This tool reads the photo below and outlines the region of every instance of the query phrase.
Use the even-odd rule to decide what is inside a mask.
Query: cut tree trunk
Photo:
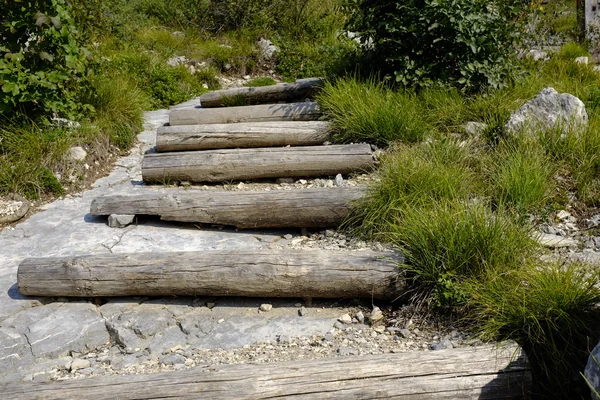
[[[109,215],[114,214],[137,215],[158,215],[164,220],[221,225],[230,225],[240,228],[272,228],[276,227],[295,228],[322,228],[339,226],[350,210],[352,203],[364,196],[365,190],[359,187],[325,189],[321,188],[290,190],[254,191],[227,191],[166,189],[144,190],[139,195],[116,195],[99,197],[93,200],[90,215]]]
[[[209,399],[213,400],[244,399],[259,400],[289,398],[306,400],[319,399],[364,399],[435,400],[443,399],[482,400],[526,399],[531,381],[524,354],[514,346],[501,347],[481,346],[434,351],[419,351],[370,356],[338,357],[310,360],[255,364],[206,365],[183,371],[121,376],[117,375],[52,382],[23,382],[0,385],[0,390],[6,398],[17,400],[33,399],[56,400],[83,398],[98,400],[111,400],[117,397],[121,400],[151,399]]]
[[[235,105],[253,105],[267,103],[276,103],[282,101],[302,100],[312,96],[318,87],[324,83],[321,78],[309,78],[307,79],[302,79],[292,83],[283,83],[274,85],[259,87],[244,87],[213,91],[200,96],[201,107],[205,108],[218,107],[225,107]]]
[[[202,151],[147,154],[142,160],[142,174],[144,182],[157,182],[162,183],[176,181],[203,182],[217,182],[269,178],[323,176],[371,170],[375,161],[369,144],[353,144],[348,145],[315,146],[274,148],[239,149],[208,150]]]
[[[322,121],[285,121],[281,122],[266,122],[219,124],[189,125],[163,126],[158,128],[156,142],[156,148],[157,152],[182,151],[233,148],[269,147],[275,146],[320,145],[329,140],[331,132],[329,123]]]
[[[200,108],[185,110],[173,110],[170,114],[170,125],[222,124],[228,123],[251,122],[284,121],[306,121],[319,119],[321,115],[319,107],[316,102],[304,102],[302,103],[276,104],[204,109]]]
[[[23,295],[83,297],[98,296],[161,296],[184,295],[217,296],[341,298],[351,297],[382,298],[389,299],[397,296],[402,292],[403,282],[399,277],[399,264],[403,258],[397,253],[364,251],[313,251],[284,249],[279,250],[211,251],[155,253],[107,254],[100,255],[25,259],[19,266],[17,276],[19,290]]]

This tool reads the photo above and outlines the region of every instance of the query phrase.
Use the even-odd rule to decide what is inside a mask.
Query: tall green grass
[[[344,78],[333,83],[327,82],[317,98],[325,114],[331,119],[336,132],[335,139],[342,142],[357,141],[368,141],[382,145],[388,145],[393,142],[412,143],[423,140],[432,129],[423,117],[423,111],[420,107],[416,95],[408,93],[396,92],[386,88],[383,84],[372,79],[365,82],[361,82],[354,78]]]
[[[479,329],[483,338],[489,340],[514,340],[526,351],[532,371],[534,387],[537,398],[565,399],[586,398],[589,392],[579,372],[584,370],[590,349],[598,342],[593,333],[598,327],[600,292],[598,288],[598,274],[593,266],[575,263],[566,265],[525,263],[520,269],[498,271],[491,269],[484,279],[472,280],[467,285],[471,294],[470,307],[470,322]]]

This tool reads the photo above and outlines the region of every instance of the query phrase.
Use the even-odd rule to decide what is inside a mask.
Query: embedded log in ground
[[[526,399],[531,380],[524,355],[514,346],[499,348],[491,346],[480,346],[436,351],[418,351],[371,356],[337,357],[276,363],[220,365],[206,365],[183,371],[121,376],[117,375],[50,382],[25,382],[0,385],[0,391],[7,398],[15,400],[35,399],[56,400],[83,398],[98,400],[113,400],[116,392],[120,400],[149,399],[191,399],[209,398],[213,400],[290,398],[307,400],[318,399],[377,399],[420,400],[458,399],[471,400]]]
[[[164,220],[221,225],[230,225],[240,228],[322,228],[339,226],[350,210],[352,203],[364,196],[365,190],[359,187],[325,189],[321,188],[290,190],[252,191],[228,191],[164,189],[147,189],[136,195],[116,195],[99,197],[93,200],[90,215],[109,215],[114,214],[137,215],[155,215]]]
[[[220,107],[226,107],[234,105],[253,105],[267,103],[276,103],[282,101],[302,100],[312,96],[318,87],[324,83],[321,78],[307,78],[291,83],[282,83],[274,85],[259,87],[244,87],[213,91],[200,96],[200,103],[203,108]]]
[[[281,122],[266,122],[219,124],[189,125],[164,126],[158,128],[156,142],[156,150],[160,152],[236,148],[266,147],[277,146],[319,145],[329,140],[331,132],[329,123],[324,121],[283,121]]]
[[[220,124],[246,122],[291,121],[307,121],[319,119],[321,115],[319,107],[316,102],[303,102],[301,103],[279,104],[260,105],[222,108],[201,108],[177,110],[172,110],[169,118],[171,126],[180,125],[215,124]]]
[[[268,178],[324,176],[371,170],[375,161],[369,144],[353,144],[348,145],[312,146],[275,148],[232,149],[146,154],[142,162],[142,177],[145,182],[157,182],[161,183],[177,181],[202,182],[217,182]]]
[[[398,253],[363,251],[358,252],[338,251],[286,250],[263,250],[109,254],[67,257],[37,258],[25,259],[19,266],[17,276],[19,290],[23,295],[80,297],[101,296],[161,296],[184,295],[217,296],[341,298],[352,297],[396,298],[402,292],[403,282],[399,277],[399,264],[403,259]]]

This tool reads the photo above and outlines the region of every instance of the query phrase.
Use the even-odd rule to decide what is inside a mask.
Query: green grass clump
[[[545,207],[555,188],[555,182],[553,178],[556,168],[541,146],[534,140],[516,139],[502,142],[495,151],[491,174],[491,181],[494,197],[499,205],[525,211],[535,211]]]
[[[94,106],[96,111],[95,120],[96,124],[109,138],[113,144],[124,150],[128,148],[133,142],[137,133],[141,131],[143,123],[143,112],[149,107],[150,103],[149,97],[134,84],[127,76],[117,74],[94,76],[91,80],[92,89],[90,92],[88,102]]]
[[[482,280],[472,281],[468,284],[471,294],[471,322],[480,329],[485,340],[514,340],[525,350],[532,370],[535,391],[539,398],[567,399],[578,398],[588,391],[578,372],[584,369],[590,349],[597,343],[592,334],[598,323],[599,315],[597,305],[600,301],[600,292],[597,286],[598,275],[594,267],[577,263],[566,265],[547,264],[535,265],[527,262],[522,268],[500,272],[493,270]]]
[[[246,86],[251,87],[258,87],[276,85],[277,83],[273,78],[269,77],[259,77],[253,79],[247,83],[246,82]]]
[[[22,117],[8,121],[4,121],[0,127],[0,194],[18,193],[35,200],[45,193],[51,193],[58,195],[64,194],[64,189],[52,171],[60,169],[60,165],[68,148],[73,145],[74,141],[69,132],[63,129],[53,129],[35,124],[32,120]]]
[[[384,158],[377,175],[379,179],[371,188],[370,193],[361,203],[354,208],[355,212],[347,222],[349,226],[355,225],[353,229],[361,236],[389,240],[390,225],[393,225],[407,207],[421,207],[430,206],[440,201],[451,200],[467,200],[474,191],[478,180],[470,165],[473,160],[474,149],[469,146],[460,146],[456,140],[445,140],[413,145],[400,145],[393,148],[389,155]]]
[[[408,93],[395,92],[386,88],[383,84],[371,80],[364,83],[354,78],[339,79],[335,84],[328,82],[316,98],[322,107],[324,114],[330,118],[336,131],[335,139],[340,142],[365,141],[382,145],[387,145],[393,142],[413,143],[423,140],[431,128],[424,120],[422,110],[415,95]]]
[[[586,48],[579,44],[574,42],[570,42],[563,45],[559,50],[558,55],[560,58],[573,60],[578,57],[590,56]]]

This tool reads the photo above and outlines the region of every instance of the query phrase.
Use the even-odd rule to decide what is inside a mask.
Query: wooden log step
[[[524,399],[531,387],[531,376],[527,368],[525,355],[513,345],[497,348],[490,345],[434,351],[416,351],[393,354],[327,358],[271,363],[212,365],[205,365],[180,371],[133,375],[115,375],[50,382],[23,382],[0,385],[0,391],[7,399],[18,400],[40,399],[51,400],[86,398],[97,400],[113,400],[117,392],[119,400],[156,399],[184,399],[195,400],[204,398],[214,400],[245,399],[259,400],[290,398],[301,400],[326,399],[369,399],[430,400],[448,399],[477,400]]]
[[[203,94],[200,98],[201,107],[205,108],[218,107],[226,107],[234,105],[253,105],[267,103],[276,103],[282,101],[291,102],[289,101],[305,99],[312,96],[318,87],[323,84],[323,80],[319,78],[308,78],[298,80],[292,83],[282,83],[274,85],[259,87],[242,87],[223,90],[219,90]]]
[[[19,266],[17,276],[19,290],[23,295],[83,297],[98,296],[161,296],[184,295],[219,296],[340,298],[353,297],[396,298],[403,290],[403,280],[399,278],[399,264],[403,257],[397,253],[364,251],[314,251],[285,249],[277,250],[214,251],[116,254],[25,259]]]
[[[299,103],[258,105],[221,108],[202,108],[178,110],[174,110],[170,112],[169,122],[170,126],[181,125],[216,124],[247,122],[288,121],[307,121],[319,119],[321,115],[320,108],[316,102],[303,102]]]
[[[142,176],[144,181],[164,183],[170,181],[215,182],[269,178],[323,176],[370,170],[375,165],[370,145],[366,144],[342,145],[244,149],[231,149],[149,154],[145,155],[142,162]]]
[[[109,215],[114,214],[137,215],[159,215],[163,220],[221,225],[230,225],[240,228],[273,228],[277,227],[296,228],[322,228],[339,226],[348,213],[352,203],[364,195],[365,189],[359,187],[327,188],[319,188],[291,190],[255,191],[243,191],[181,190],[176,188],[148,189],[137,195],[116,195],[99,197],[92,201],[90,215]]]
[[[324,121],[283,121],[281,122],[265,122],[218,124],[188,125],[164,126],[158,128],[156,140],[156,150],[160,152],[236,148],[266,147],[275,146],[320,145],[329,140],[331,135],[330,124]]]

